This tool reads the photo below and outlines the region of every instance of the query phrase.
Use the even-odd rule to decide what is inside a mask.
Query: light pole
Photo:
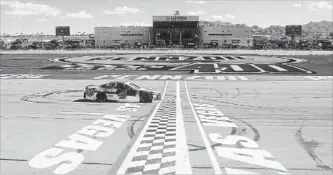
[[[170,36],[170,40],[169,44],[172,45],[172,30],[169,31]]]
[[[107,32],[103,32],[103,48],[107,47],[106,46],[106,42],[105,39],[107,34],[105,33]]]
[[[179,46],[180,45],[181,47],[182,43],[182,35],[181,30],[179,30],[180,38]]]
[[[222,31],[221,36],[221,48],[224,48],[222,47],[223,45],[223,40],[224,36],[223,38],[224,34],[224,31],[222,29],[221,33]]]
[[[83,45],[86,49],[86,43],[85,32],[82,33],[83,41]]]
[[[149,49],[151,45],[150,36],[150,31],[148,29],[148,45]]]
[[[247,32],[247,45],[249,48],[249,35],[250,31],[244,31]]]
[[[170,46],[171,48],[173,44],[172,37],[172,31],[170,31]]]
[[[224,44],[226,44],[226,38],[225,34],[226,36],[225,32],[227,32],[223,30],[222,33],[221,39],[221,47],[224,47]],[[223,40],[224,38],[224,41],[222,41]]]
[[[155,44],[157,47],[158,43],[158,36],[160,36],[160,33],[156,33],[156,44]]]
[[[127,31],[128,35],[128,46],[130,49],[130,31]]]

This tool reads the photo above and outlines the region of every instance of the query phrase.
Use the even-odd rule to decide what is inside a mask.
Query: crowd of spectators
[[[304,50],[333,50],[333,45],[332,40],[322,39],[320,40],[299,40],[295,41],[293,40],[289,41],[283,40],[270,40],[262,42],[254,42],[253,49],[267,49],[271,50],[277,49],[281,49]]]
[[[68,49],[72,50],[83,49],[171,49],[169,48],[178,49],[189,49],[187,48],[196,49],[247,49],[272,50],[276,49],[297,50],[333,50],[333,45],[332,40],[325,39],[319,40],[296,40],[298,41],[290,40],[257,40],[259,41],[253,40],[252,44],[244,45],[240,45],[236,43],[230,44],[231,43],[219,45],[213,43],[207,44],[200,44],[192,46],[170,45],[157,46],[153,45],[148,46],[147,44],[139,45],[136,44],[132,45],[119,45],[112,47],[96,47],[93,39],[78,40],[74,40],[70,39],[63,41],[59,39],[45,40],[30,40],[22,38],[17,38],[9,42],[0,38],[0,50],[47,50]]]

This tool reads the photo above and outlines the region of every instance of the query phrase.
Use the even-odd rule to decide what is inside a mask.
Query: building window
[[[210,36],[232,36],[232,34],[207,34]]]
[[[143,36],[143,34],[121,34],[121,36]]]

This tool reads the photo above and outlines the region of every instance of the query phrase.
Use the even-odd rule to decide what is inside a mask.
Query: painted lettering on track
[[[193,76],[175,75],[176,76],[168,75],[104,75],[92,78],[92,79],[96,80],[100,79],[104,79],[123,80],[169,80],[173,81],[184,80],[202,80],[229,81],[245,81],[250,80],[245,76]]]
[[[213,105],[203,104],[193,104],[194,109],[195,109],[197,114],[200,119],[201,123],[205,126],[214,126],[225,127],[236,128],[237,126],[236,124],[232,123],[230,119],[227,117],[223,117],[224,115],[222,112],[215,108],[214,107]]]
[[[122,106],[115,109],[118,111],[127,112],[125,111],[132,112],[136,112],[140,107],[139,105],[126,103],[125,106]]]
[[[215,147],[215,151],[218,156],[223,159],[233,161],[240,162],[256,166],[263,167],[268,169],[277,171],[277,173],[284,173],[289,174],[288,170],[280,163],[278,161],[274,160],[274,156],[269,153],[268,151],[260,149],[258,143],[247,137],[238,135],[229,135],[224,137],[219,133],[209,133],[208,136],[211,142],[220,145]],[[223,113],[213,105],[209,104],[192,104],[191,102],[193,110],[200,120],[201,124],[205,127],[210,127],[237,128],[237,125],[233,123],[228,117],[225,117]],[[227,174],[257,174],[256,172],[240,170],[240,169],[225,167],[223,171]],[[213,161],[215,156],[210,156],[214,158],[211,160],[213,165],[217,163]],[[186,88],[188,94],[188,88]],[[207,150],[208,150],[207,144],[206,146]]]
[[[29,161],[29,165],[34,168],[39,169],[43,169],[53,167],[55,168],[53,172],[55,174],[66,174],[74,170],[82,163],[84,159],[84,155],[78,152],[83,150],[90,151],[97,151],[99,147],[103,144],[102,138],[106,138],[111,136],[116,128],[120,128],[123,124],[131,116],[123,115],[103,115],[102,119],[98,119],[90,125],[84,127],[76,133],[70,135],[68,140],[63,140],[54,145],[54,147],[46,150],[38,154]],[[79,151],[73,151],[73,149],[74,149]]]

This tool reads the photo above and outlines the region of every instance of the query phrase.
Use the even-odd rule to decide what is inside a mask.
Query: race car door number
[[[113,93],[117,92],[117,89],[108,89],[107,92]]]

